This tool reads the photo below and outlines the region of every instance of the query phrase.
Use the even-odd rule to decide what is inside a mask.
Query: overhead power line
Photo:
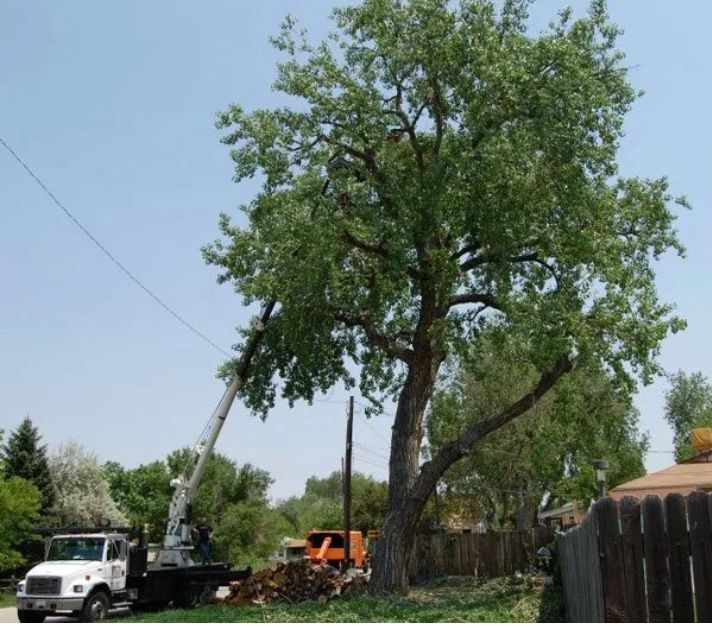
[[[230,353],[226,351],[210,339],[167,304],[153,292],[111,253],[65,205],[61,203],[58,199],[32,170],[7,143],[1,136],[0,142],[3,146],[50,198],[81,231],[133,282],[167,312],[184,326],[215,349],[227,357],[231,357]]]

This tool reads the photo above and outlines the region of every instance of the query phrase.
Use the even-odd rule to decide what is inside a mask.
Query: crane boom
[[[190,564],[190,509],[193,498],[202,478],[208,460],[214,448],[236,395],[247,377],[253,357],[258,347],[266,326],[276,304],[274,299],[264,307],[260,316],[255,318],[252,331],[231,379],[210,421],[206,439],[197,446],[198,458],[189,477],[181,476],[171,481],[174,491],[169,510],[169,517],[164,538],[164,546],[159,555],[159,563],[168,566]]]

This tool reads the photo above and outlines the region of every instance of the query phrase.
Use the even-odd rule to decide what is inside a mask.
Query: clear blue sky
[[[228,286],[216,286],[214,269],[204,265],[198,248],[216,237],[218,212],[231,212],[255,192],[254,185],[232,183],[232,165],[213,125],[215,112],[236,101],[249,108],[279,105],[279,97],[270,91],[277,56],[266,41],[287,11],[296,15],[319,39],[327,32],[332,1],[318,0],[254,2],[69,2],[0,0],[0,132],[51,188],[119,258],[163,298],[221,346],[230,347],[248,313]],[[161,457],[175,448],[193,443],[223,389],[214,376],[222,356],[182,327],[134,286],[71,224],[5,152],[0,150],[0,426],[10,430],[29,412],[51,448],[71,437],[106,459],[134,465]],[[680,216],[679,230],[689,252],[686,260],[665,258],[657,270],[660,292],[689,322],[688,331],[666,340],[661,357],[664,368],[711,371],[707,365],[712,346],[708,331],[712,305],[708,274],[712,264],[709,170],[712,86],[710,77],[712,2],[611,2],[611,13],[626,32],[622,40],[635,85],[647,91],[629,117],[620,162],[624,175],[669,176],[674,193],[687,193],[695,209]],[[218,448],[241,463],[249,462],[269,470],[274,477],[273,498],[300,492],[308,475],[325,475],[339,467],[344,438],[345,392],[336,389],[327,403],[275,408],[265,425],[236,404]],[[661,418],[665,382],[660,380],[637,396],[643,427],[651,432],[653,450],[671,450],[671,435]],[[355,424],[356,440],[384,452],[392,418],[387,416]],[[355,468],[385,478],[385,460],[363,450]],[[543,25],[563,3],[545,0],[533,9],[534,22]],[[654,470],[672,461],[669,454],[650,453],[647,468]]]

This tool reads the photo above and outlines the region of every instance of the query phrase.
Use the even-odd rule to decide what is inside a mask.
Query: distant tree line
[[[163,536],[172,492],[171,479],[189,472],[195,462],[195,453],[187,448],[175,450],[162,459],[128,469],[114,460],[102,464],[96,455],[74,442],[63,443],[49,455],[36,426],[27,416],[4,442],[0,431],[0,572],[14,569],[42,559],[40,538],[36,533],[37,528],[113,525],[129,526],[135,539],[146,526],[150,542],[160,542]],[[268,492],[273,480],[267,471],[250,464],[240,464],[218,452],[209,458],[203,479],[194,499],[192,517],[196,524],[207,522],[214,530],[215,557],[237,564],[259,566],[276,550],[284,537],[301,537],[312,528],[340,528],[343,524],[340,472],[325,478],[309,477],[303,494],[270,505]],[[353,478],[353,526],[365,530],[379,526],[385,505],[386,485],[356,472]]]

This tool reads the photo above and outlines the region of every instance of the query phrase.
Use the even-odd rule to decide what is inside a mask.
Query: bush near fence
[[[533,562],[537,549],[551,541],[553,536],[548,528],[539,527],[530,530],[505,532],[473,533],[447,533],[428,535],[419,535],[416,540],[414,558],[411,569],[411,575],[469,575],[477,577],[494,577],[508,575],[527,569]]]
[[[632,497],[624,497],[619,503],[611,498],[601,499],[593,505],[585,521],[578,527],[561,536],[558,542],[560,565],[568,618],[571,622],[672,622],[712,622],[712,497],[704,492],[695,492],[689,495],[669,494],[662,500],[656,496],[647,496],[641,501]]]

